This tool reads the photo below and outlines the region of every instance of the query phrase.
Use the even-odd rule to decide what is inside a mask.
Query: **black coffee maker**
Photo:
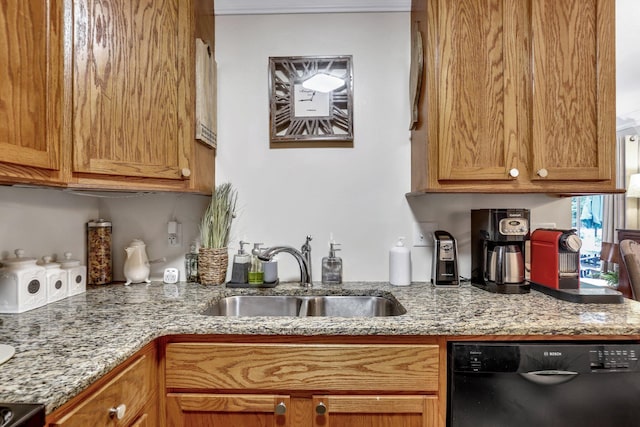
[[[530,213],[528,209],[513,209],[502,208],[498,209],[483,209],[471,210],[471,281],[472,285],[490,292],[508,294],[530,293],[530,284],[525,280],[524,265],[525,244],[529,238],[530,228],[529,224]]]

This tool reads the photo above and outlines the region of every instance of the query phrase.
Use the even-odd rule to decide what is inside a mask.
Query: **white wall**
[[[166,258],[165,262],[151,263],[151,278],[162,279],[164,267],[174,267],[180,269],[180,277],[184,279],[184,254],[188,252],[191,242],[199,238],[199,225],[201,217],[210,199],[209,197],[185,194],[179,195],[167,193],[133,196],[124,194],[120,197],[100,199],[100,215],[111,220],[113,224],[113,248],[114,280],[124,280],[123,268],[125,259],[125,249],[133,239],[139,238],[145,242],[147,254],[151,261]],[[180,246],[176,247],[168,246],[168,222],[174,219],[181,224],[182,233],[182,240]]]
[[[124,249],[133,238],[141,238],[146,242],[149,259],[166,258],[167,262],[153,264],[151,274],[153,278],[161,278],[164,267],[178,267],[184,275],[184,255],[189,249],[189,243],[197,237],[199,220],[208,202],[208,197],[189,195],[159,194],[97,193],[86,192],[79,194],[53,189],[0,187],[0,260],[13,257],[15,248],[25,249],[25,256],[40,258],[46,254],[62,260],[64,252],[71,251],[74,258],[86,263],[86,224],[90,219],[105,218],[113,223],[113,243],[114,280],[123,280]],[[174,217],[182,224],[183,244],[179,247],[169,247],[167,240],[167,222]],[[92,193],[103,197],[91,197]]]
[[[449,230],[459,241],[462,274],[469,275],[469,209],[480,207],[532,207],[532,222],[555,222],[560,227],[570,227],[569,199],[550,198],[546,196],[428,195],[406,201],[405,193],[410,191],[410,147],[408,85],[410,57],[410,13],[355,13],[346,14],[217,16],[216,24],[216,57],[218,64],[218,133],[217,182],[231,181],[238,189],[241,210],[234,227],[235,240],[243,239],[268,245],[287,244],[299,247],[308,233],[313,236],[313,277],[319,281],[321,257],[326,256],[329,232],[342,244],[345,280],[388,280],[388,250],[399,236],[406,236],[411,241],[414,220],[439,222],[441,228]],[[354,78],[354,110],[355,136],[353,148],[269,149],[268,72],[268,57],[276,56],[337,55],[353,54]],[[428,280],[430,272],[430,248],[413,248],[414,280]],[[287,254],[280,257],[281,278],[289,279],[299,276],[295,262]]]
[[[14,250],[20,248],[25,250],[25,256],[40,258],[48,254],[62,260],[64,252],[71,252],[74,259],[85,260],[85,225],[88,220],[98,216],[99,207],[95,199],[77,196],[58,190],[27,188],[0,187],[0,260],[15,256]]]
[[[617,115],[621,121],[632,121],[640,127],[640,81],[638,77],[640,70],[640,37],[638,33],[638,24],[640,20],[640,2],[636,0],[616,0],[616,62],[617,96]]]

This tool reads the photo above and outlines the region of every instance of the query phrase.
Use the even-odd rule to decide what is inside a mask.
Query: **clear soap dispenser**
[[[249,269],[248,278],[248,284],[263,284],[264,279],[264,275],[263,262],[258,257],[262,251],[260,247],[261,243],[254,243],[254,247],[252,250],[251,261]]]
[[[341,250],[335,247],[341,245],[330,240],[329,247],[329,256],[322,258],[322,284],[342,284],[342,259],[336,256],[336,251]]]
[[[244,245],[249,243],[241,240],[239,243],[240,247],[237,254],[234,255],[232,269],[231,282],[233,283],[244,284],[248,283],[248,279],[249,269],[251,262],[251,255],[247,253],[244,249]]]
[[[185,273],[187,282],[198,282],[198,245],[196,241],[193,241],[190,247],[190,252],[185,255]]]

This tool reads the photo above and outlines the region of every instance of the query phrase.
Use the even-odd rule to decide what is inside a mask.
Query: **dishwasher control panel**
[[[624,371],[640,372],[640,344],[630,343],[521,343],[517,344],[509,343],[466,343],[452,343],[449,351],[450,369],[458,372],[479,373],[524,373],[534,371],[572,371],[582,373],[605,371],[609,372]]]
[[[607,345],[589,351],[590,355],[590,367],[595,370],[618,370],[637,369],[639,349],[635,346],[623,345],[619,346],[613,345]]]

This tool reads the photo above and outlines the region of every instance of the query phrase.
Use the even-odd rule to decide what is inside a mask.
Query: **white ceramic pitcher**
[[[127,255],[124,265],[124,275],[126,279],[125,285],[129,285],[132,283],[150,283],[149,277],[150,271],[150,263],[146,251],[146,245],[141,239],[134,239],[125,250]]]

